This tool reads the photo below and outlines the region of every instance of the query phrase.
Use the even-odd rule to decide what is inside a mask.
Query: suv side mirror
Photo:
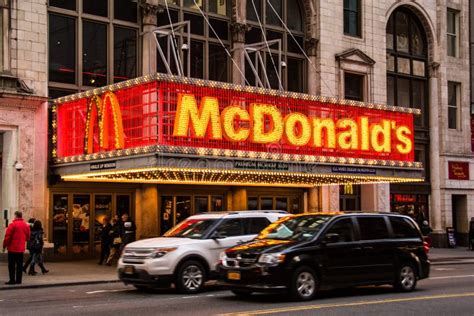
[[[213,240],[219,239],[223,239],[227,237],[217,230],[215,231],[211,234],[211,239],[215,239]]]
[[[340,238],[339,234],[335,233],[329,233],[327,234],[326,234],[322,242],[324,244],[335,243],[339,242]]]

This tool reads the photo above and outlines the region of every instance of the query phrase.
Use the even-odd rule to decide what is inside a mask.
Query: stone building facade
[[[19,208],[41,218],[48,218],[51,227],[53,193],[45,194],[46,172],[47,110],[44,96],[59,97],[132,77],[165,71],[158,54],[152,32],[156,27],[191,19],[191,24],[202,29],[193,31],[191,52],[200,58],[193,59],[190,76],[242,84],[255,82],[242,50],[247,44],[281,38],[284,66],[281,77],[283,89],[371,102],[422,108],[422,115],[418,120],[416,139],[416,160],[425,163],[426,182],[415,185],[364,185],[347,188],[327,186],[303,191],[304,211],[350,209],[377,211],[400,211],[431,223],[435,245],[446,245],[445,228],[454,227],[461,241],[466,237],[468,219],[473,216],[474,182],[468,174],[472,164],[469,75],[469,3],[461,0],[406,0],[390,1],[290,0],[272,1],[274,9],[265,1],[250,0],[214,1],[145,0],[137,1],[120,1],[120,5],[136,13],[136,19],[117,10],[119,1],[96,0],[96,6],[88,7],[80,0],[70,2],[26,0],[6,2],[2,12],[11,16],[11,26],[4,21],[4,63],[9,65],[3,73],[11,88],[2,95],[0,129],[3,133],[2,208]],[[158,223],[146,221],[149,216],[157,216],[161,194],[152,185],[134,186],[132,199],[142,237],[156,233]],[[249,207],[249,191],[236,187],[227,208],[242,209]],[[272,87],[278,87],[278,78],[268,57],[264,57],[269,71],[269,80]],[[94,40],[86,39],[88,30],[97,30],[90,25],[103,27],[103,34]],[[132,67],[119,56],[131,47],[134,52]],[[9,167],[16,161],[23,162],[24,170],[18,173]],[[84,191],[86,186],[66,184],[68,191]],[[48,27],[47,20],[61,22],[62,28]],[[84,54],[95,57],[103,65],[95,66]],[[117,34],[128,34],[127,49]],[[228,59],[221,46],[221,41],[232,55],[233,60]],[[49,192],[53,192],[58,185],[52,180]],[[60,40],[71,41],[67,51]],[[206,26],[209,19],[214,24],[214,31]],[[216,53],[217,59],[209,58],[211,51]],[[69,27],[71,33],[60,33]],[[155,210],[147,215],[144,210]]]
[[[11,221],[15,211],[19,210],[23,212],[25,218],[35,217],[44,221],[48,216],[46,211],[47,189],[47,141],[48,137],[47,90],[47,9],[43,1],[38,0],[18,1],[9,1],[5,0],[0,2],[0,91],[0,207],[2,211],[2,224],[0,228],[0,237],[2,241],[5,226],[4,222],[5,216]]]

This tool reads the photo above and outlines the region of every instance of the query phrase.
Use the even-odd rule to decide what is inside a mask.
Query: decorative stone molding
[[[231,32],[233,41],[236,42],[241,42],[241,43],[245,42],[245,34],[250,28],[247,24],[235,22],[232,22],[230,25]]]
[[[317,47],[319,40],[316,38],[308,38],[306,39],[305,40],[305,50],[308,56],[316,56],[317,54]]]
[[[158,3],[158,0],[146,0],[139,2],[139,5],[141,10],[142,16],[142,20],[144,25],[156,25],[157,23],[157,14],[162,12],[164,11],[164,7],[163,5]]]
[[[355,48],[352,48],[335,55],[337,63],[338,70],[338,88],[339,96],[343,98],[345,97],[344,94],[345,89],[344,82],[344,77],[346,72],[352,73],[359,74],[364,76],[364,93],[364,97],[363,101],[368,102],[372,102],[372,97],[371,93],[372,89],[371,84],[372,80],[372,76],[375,60],[360,50]]]
[[[438,77],[439,67],[440,67],[440,63],[436,62],[431,62],[429,65],[429,77]]]

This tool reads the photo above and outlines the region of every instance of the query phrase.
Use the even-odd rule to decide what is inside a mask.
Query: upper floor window
[[[185,50],[181,49],[186,42],[185,33],[180,31],[175,33],[175,37],[180,57],[178,61],[181,65],[185,75],[188,75],[187,54],[190,54],[189,76],[195,78],[199,78],[225,82],[230,81],[229,60],[226,50],[230,51],[230,36],[229,32],[231,9],[231,0],[196,0],[196,4],[193,0],[167,0],[168,9],[165,8],[162,12],[158,13],[157,20],[158,27],[173,24],[182,21],[190,21],[190,32],[191,40],[190,47]],[[177,74],[177,66],[171,50],[173,47],[167,44],[167,37],[160,37],[159,42],[168,63],[173,74]],[[159,53],[157,59],[157,72],[167,73],[166,66]],[[219,40],[224,44],[225,48],[221,45]],[[202,11],[206,18],[200,13]]]
[[[344,74],[344,98],[350,100],[360,101],[364,101],[364,86],[365,76],[363,75],[346,72]]]
[[[9,70],[8,52],[9,48],[8,36],[9,18],[8,14],[9,14],[9,0],[0,0],[0,73],[6,70]]]
[[[51,89],[66,89],[71,92],[85,90],[133,78],[138,75],[138,12],[137,3],[132,0],[49,0],[49,84]]]
[[[460,84],[455,82],[448,82],[448,128],[451,129],[458,129],[458,122],[459,114],[458,116],[459,108],[459,103],[460,105],[459,98]]]
[[[386,30],[387,60],[387,103],[391,105],[417,108],[421,109],[422,114],[415,116],[415,127],[428,129],[428,86],[427,61],[428,57],[427,52],[426,35],[418,18],[411,11],[401,8],[394,11],[388,22]]]
[[[283,88],[289,91],[302,92],[306,91],[304,76],[305,62],[305,58],[300,48],[304,48],[304,16],[302,13],[300,2],[296,0],[270,0],[266,1],[258,0],[247,0],[246,5],[246,17],[247,23],[251,28],[246,32],[245,43],[250,44],[275,40],[281,40],[281,51],[278,51],[277,45],[270,46],[270,54],[265,46],[265,53],[262,59],[265,66],[265,71],[272,89],[279,89],[278,54],[281,53],[281,81]],[[251,85],[256,85],[257,79],[249,63],[246,60],[245,73],[247,82]],[[263,78],[264,74],[262,69],[258,69],[260,78]],[[255,54],[252,54],[251,58],[253,59]]]
[[[352,36],[361,37],[361,0],[344,0],[344,34]]]
[[[448,9],[447,12],[447,52],[448,56],[455,57],[459,57],[459,11]]]

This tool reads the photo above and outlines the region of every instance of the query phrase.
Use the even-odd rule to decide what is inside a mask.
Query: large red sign
[[[121,149],[130,149],[152,145],[164,145],[260,152],[401,161],[414,161],[413,123],[413,114],[382,106],[354,104],[299,94],[280,95],[274,91],[245,89],[241,87],[217,86],[204,83],[195,84],[176,81],[157,80],[80,98],[66,98],[57,103],[57,157],[61,158]],[[109,142],[108,137],[114,138]]]

